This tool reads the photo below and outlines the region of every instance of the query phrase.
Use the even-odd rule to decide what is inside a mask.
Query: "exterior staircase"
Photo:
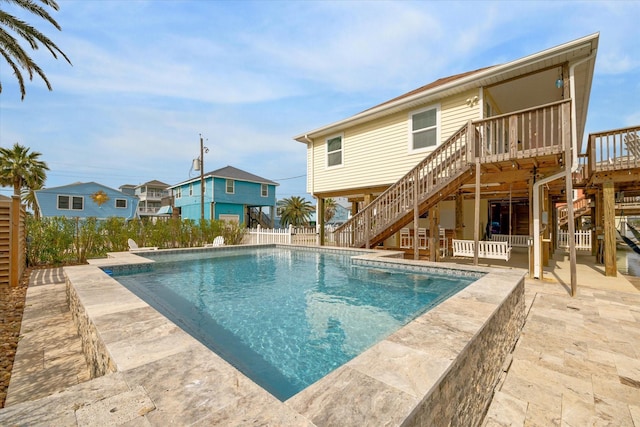
[[[581,197],[573,201],[574,220],[586,214],[590,214],[591,211],[589,203],[591,201],[585,197]],[[565,226],[568,222],[568,213],[567,204],[562,206],[558,207],[558,222],[560,227]]]
[[[370,247],[375,246],[414,220],[414,209],[417,209],[420,215],[457,190],[463,184],[474,178],[474,163],[479,138],[475,126],[470,122],[462,127],[399,180],[380,195],[371,203],[334,231],[336,245],[346,247]]]
[[[255,220],[262,228],[272,228],[272,224],[271,219],[268,214],[261,212],[258,208],[252,207],[249,210],[249,214],[252,224]]]

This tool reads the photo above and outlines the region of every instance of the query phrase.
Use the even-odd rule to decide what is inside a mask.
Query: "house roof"
[[[231,179],[242,181],[253,182],[278,186],[279,184],[275,182],[250,173],[231,166],[227,166],[222,168],[202,174],[206,177],[209,177]],[[196,177],[168,187],[170,188],[174,188],[191,182],[200,180],[200,177]]]
[[[150,187],[161,187],[165,188],[169,187],[169,184],[156,180],[153,180],[133,187],[137,188],[145,186]]]
[[[576,69],[576,81],[575,85],[578,98],[574,100],[578,122],[578,142],[582,140],[595,61],[595,56],[589,57],[597,51],[599,32],[501,65],[496,65],[439,79],[429,84],[411,91],[350,117],[301,134],[294,137],[297,141],[307,144],[310,139],[325,136],[342,131],[346,128],[377,119],[409,109],[422,107],[443,98],[479,88],[492,86],[502,82],[507,82],[526,75],[559,66],[567,62],[571,63],[587,58],[591,59]]]

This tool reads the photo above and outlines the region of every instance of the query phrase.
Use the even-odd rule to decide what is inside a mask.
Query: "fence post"
[[[258,244],[262,243],[261,242],[261,226],[262,225],[258,224],[256,229],[257,243]]]
[[[288,231],[288,243],[291,244],[292,244],[292,240],[293,228],[292,224],[289,224]]]

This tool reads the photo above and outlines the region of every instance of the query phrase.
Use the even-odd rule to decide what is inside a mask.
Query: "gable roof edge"
[[[412,95],[405,96],[401,95],[393,100],[384,102],[376,106],[347,118],[296,136],[292,139],[305,144],[309,144],[311,138],[339,131],[348,126],[352,126],[372,119],[390,114],[402,107],[407,106],[419,100],[433,98],[444,95],[456,88],[460,91],[470,89],[477,85],[482,86],[482,81],[494,77],[514,71],[533,63],[544,61],[559,55],[566,54],[572,51],[581,49],[587,44],[591,45],[591,50],[596,49],[599,31],[581,38],[502,64],[480,69],[476,72],[462,73],[462,77],[444,83]]]

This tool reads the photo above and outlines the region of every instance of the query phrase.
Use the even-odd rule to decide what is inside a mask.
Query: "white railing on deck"
[[[274,229],[266,229],[259,226],[254,229],[249,229],[245,234],[243,241],[244,244],[286,244],[309,245],[317,245],[317,233],[315,228],[298,228],[290,225],[288,228]]]
[[[575,246],[577,250],[591,250],[591,236],[592,234],[590,230],[581,230],[575,232]],[[569,248],[569,233],[565,231],[560,230],[558,233],[558,248]]]

